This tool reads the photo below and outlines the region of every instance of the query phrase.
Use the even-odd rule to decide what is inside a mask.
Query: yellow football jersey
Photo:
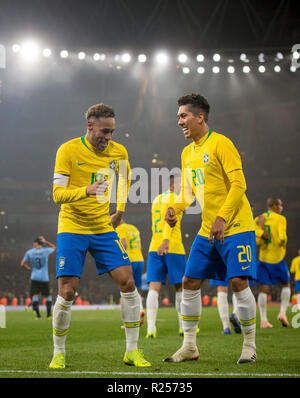
[[[265,225],[269,233],[270,237],[268,241],[263,241],[260,246],[259,256],[259,260],[263,262],[274,264],[279,263],[284,257],[286,253],[287,233],[287,223],[285,217],[272,211],[268,211],[263,214],[265,221]]]
[[[137,227],[133,226],[135,225],[124,223],[121,224],[115,229],[120,239],[126,239],[127,243],[127,246],[126,251],[128,255],[131,262],[139,262],[144,261],[143,255],[141,249],[141,242],[140,233]]]
[[[242,168],[242,164],[240,156],[237,150],[231,141],[226,137],[210,130],[207,134],[199,140],[190,144],[183,149],[182,156],[182,204],[175,205],[176,213],[183,210],[192,203],[195,195],[202,209],[202,223],[199,234],[208,238],[212,225],[218,215],[225,220],[225,229],[224,236],[227,236],[248,231],[254,231],[254,223],[253,216],[249,202],[245,194],[246,188],[246,184]]]
[[[295,280],[300,280],[300,256],[296,256],[292,261],[290,271],[291,273],[295,273]]]
[[[56,157],[54,176],[53,195],[54,202],[61,205],[58,222],[58,233],[66,232],[82,234],[93,234],[109,232],[114,230],[111,223],[109,213],[109,209],[115,172],[119,174],[118,188],[117,193],[117,210],[124,211],[130,184],[130,166],[128,160],[128,155],[124,146],[113,141],[109,141],[108,145],[104,151],[98,151],[87,141],[85,135],[71,140],[61,145],[57,152]],[[85,188],[93,183],[105,179],[109,182],[108,190],[102,195],[93,195],[87,196]]]
[[[257,222],[258,218],[257,216],[254,220],[255,230],[256,241],[256,245],[260,245],[264,242],[264,238],[263,240],[262,236],[264,233],[264,231]]]
[[[173,192],[169,191],[166,191],[155,198],[152,204],[151,212],[152,216],[152,238],[150,244],[149,251],[157,251],[159,246],[161,245],[164,239],[170,240],[168,253],[181,254],[185,254],[185,250],[182,241],[181,227],[182,213],[177,216],[177,222],[174,228],[170,228],[168,224],[165,221],[165,213],[167,208],[173,204],[176,200],[177,195]]]

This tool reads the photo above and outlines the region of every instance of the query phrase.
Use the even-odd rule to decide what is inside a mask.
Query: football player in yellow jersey
[[[180,306],[182,294],[182,279],[184,272],[186,263],[185,250],[182,242],[181,229],[181,223],[182,213],[179,217],[176,225],[173,230],[165,221],[165,212],[169,206],[173,203],[181,189],[181,175],[170,175],[170,181],[169,190],[157,196],[152,203],[152,237],[149,249],[147,264],[147,283],[149,283],[149,290],[146,302],[147,326],[147,333],[146,338],[156,338],[157,334],[156,321],[159,304],[159,296],[162,285],[166,283],[166,278],[168,274],[170,284],[174,285],[175,293],[175,305],[178,313],[179,323],[179,333],[183,335],[180,313]]]
[[[186,266],[183,282],[183,291],[181,309],[184,333],[184,339],[182,347],[173,355],[165,359],[166,362],[179,362],[187,360],[198,359],[199,353],[196,343],[196,332],[201,313],[201,285],[204,279],[214,279],[224,281],[227,275],[236,298],[238,316],[242,330],[244,342],[241,355],[237,363],[256,362],[255,332],[256,328],[256,303],[247,279],[256,279],[256,252],[254,224],[251,208],[245,193],[246,185],[239,153],[231,141],[226,137],[211,130],[208,126],[208,116],[210,107],[206,99],[197,93],[178,98],[178,124],[181,128],[186,139],[192,139],[192,143],[184,148],[182,155],[182,201],[169,208],[166,213],[166,220],[172,228],[176,223],[178,215],[188,207],[196,196],[202,208],[202,221],[201,228],[192,246]]]
[[[269,285],[281,283],[281,302],[280,311],[277,319],[286,327],[290,325],[286,315],[286,311],[289,305],[291,295],[289,270],[284,258],[286,253],[287,235],[287,225],[286,218],[281,214],[283,210],[282,201],[278,198],[268,198],[267,205],[268,210],[259,217],[255,219],[255,223],[259,223],[259,219],[264,221],[265,228],[268,230],[269,239],[260,242],[259,259],[257,266],[257,282],[261,285],[258,297],[258,303],[261,319],[261,328],[273,327],[267,320],[267,295],[269,291]]]
[[[137,227],[131,224],[125,223],[122,219],[120,223],[115,229],[129,257],[131,263],[134,281],[137,288],[139,292],[140,305],[140,309],[141,327],[144,323],[144,317],[145,313],[143,307],[142,297],[139,290],[142,285],[142,275],[144,267],[144,260],[142,250],[140,232]]]
[[[295,274],[295,292],[297,299],[297,303],[299,307],[300,305],[300,248],[298,251],[298,256],[295,257],[292,261],[290,271],[291,273]]]
[[[54,354],[49,368],[65,368],[65,342],[70,323],[71,308],[81,275],[87,250],[94,258],[98,274],[109,273],[120,289],[121,299],[121,312],[125,328],[126,342],[126,350],[123,360],[124,364],[133,365],[139,367],[152,366],[149,362],[144,359],[141,351],[137,348],[140,320],[140,309],[139,296],[134,281],[129,258],[114,229],[120,222],[124,211],[130,184],[130,168],[126,149],[120,144],[111,140],[115,129],[115,113],[113,108],[102,103],[90,107],[86,114],[87,130],[84,136],[71,140],[61,145],[57,152],[54,175],[53,196],[55,203],[61,204],[58,225],[56,274],[58,281],[58,295],[53,311],[53,330]],[[117,211],[110,218],[109,213],[110,194],[115,170],[119,173],[117,204]]]

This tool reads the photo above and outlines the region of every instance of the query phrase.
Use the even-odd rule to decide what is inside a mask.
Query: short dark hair
[[[267,199],[267,207],[270,208],[274,206],[274,205],[278,205],[280,200],[279,198],[271,197]]]
[[[88,109],[85,115],[85,117],[88,121],[91,117],[101,118],[100,117],[108,118],[113,117],[111,118],[115,117],[115,113],[114,109],[110,106],[103,103],[99,103],[92,106]]]
[[[210,110],[210,106],[208,102],[204,97],[199,94],[196,94],[192,93],[192,94],[179,97],[178,101],[178,105],[180,106],[185,105],[190,105],[191,111],[194,115],[196,115],[201,112],[203,112],[205,121],[208,121],[208,115]]]
[[[43,244],[41,240],[38,238],[37,237],[34,241],[34,243],[36,243],[40,245],[42,245]]]

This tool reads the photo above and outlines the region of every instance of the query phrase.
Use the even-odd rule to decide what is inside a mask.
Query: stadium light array
[[[213,73],[217,74],[218,73],[220,72],[220,68],[218,66],[214,66],[212,69]]]
[[[258,69],[260,73],[264,73],[266,70],[266,68],[262,65],[260,65]]]
[[[276,57],[278,60],[282,60],[284,57],[282,53],[281,52],[277,52]]]
[[[21,48],[22,47],[18,44],[14,44],[12,47],[12,51],[15,53],[16,53],[20,52]]]
[[[292,72],[296,72],[296,68],[297,70],[296,66],[292,65],[290,68],[291,73]]]
[[[279,71],[280,73],[281,69],[279,65],[275,65],[274,70],[274,71],[278,73]]]
[[[221,59],[221,58],[220,54],[217,53],[213,55],[213,59],[215,62],[219,62]]]
[[[44,57],[48,57],[51,56],[52,53],[50,49],[46,48],[42,51],[42,53]]]
[[[127,53],[124,53],[124,55],[123,53],[121,57],[122,61],[122,62],[127,63],[129,63],[131,60],[131,55]]]
[[[197,70],[198,73],[201,74],[205,73],[205,68],[203,67],[198,67]]]
[[[233,74],[235,72],[235,68],[232,66],[228,66],[227,71],[229,72],[227,73]]]
[[[246,66],[243,67],[243,72],[245,73],[249,73],[250,71],[250,67],[246,65]]]
[[[204,55],[200,54],[198,54],[196,58],[197,61],[199,62],[203,62],[205,58]]]
[[[99,61],[100,59],[100,54],[98,53],[94,53],[93,58],[95,61]]]
[[[78,54],[78,58],[79,60],[83,60],[87,57],[86,56],[85,52],[79,52]]]
[[[293,54],[293,58],[297,60],[298,59],[300,58],[300,55],[298,51],[294,51]]]
[[[30,41],[26,42],[21,46],[21,54],[25,60],[29,61],[33,61],[36,60],[39,54],[39,49],[37,43]]]
[[[166,64],[168,60],[167,54],[165,53],[158,53],[156,56],[156,62],[161,65]]]
[[[188,67],[183,67],[182,72],[185,74],[189,74],[190,72],[190,68]]]

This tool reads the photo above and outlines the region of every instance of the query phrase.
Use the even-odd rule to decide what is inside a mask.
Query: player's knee
[[[247,288],[249,286],[248,279],[246,278],[232,278],[231,281],[232,288],[234,292],[238,292],[243,290]]]
[[[75,289],[71,286],[67,285],[63,285],[65,286],[60,287],[58,294],[62,297],[67,301],[72,301],[74,299],[75,295]]]
[[[119,287],[120,287],[120,291],[126,293],[126,292],[130,292],[134,290],[135,288],[135,283],[133,278],[129,278],[121,281]]]
[[[191,278],[184,276],[182,281],[182,285],[184,289],[189,290],[196,290],[200,289],[201,285],[201,280],[199,280]]]

